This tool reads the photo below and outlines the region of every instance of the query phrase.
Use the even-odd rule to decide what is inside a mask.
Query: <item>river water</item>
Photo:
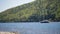
[[[60,23],[57,22],[53,23],[55,22],[49,23],[42,23],[36,22],[32,22],[30,23],[0,23],[0,31],[4,31],[15,32],[19,32],[21,34],[60,34]]]

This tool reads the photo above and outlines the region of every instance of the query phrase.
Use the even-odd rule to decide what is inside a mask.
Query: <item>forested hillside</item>
[[[0,14],[0,22],[38,22],[43,20],[56,21],[60,21],[60,0],[36,0],[33,2],[22,5],[12,8],[6,10],[1,13]]]

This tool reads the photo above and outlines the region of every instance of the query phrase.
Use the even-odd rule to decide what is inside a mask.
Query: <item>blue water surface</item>
[[[33,23],[0,23],[0,31],[5,31],[16,32],[20,32],[20,34],[60,34],[60,23],[57,22],[53,23],[38,23],[40,22],[35,23],[31,22]]]

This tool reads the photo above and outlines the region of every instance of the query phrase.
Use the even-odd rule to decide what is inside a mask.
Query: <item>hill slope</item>
[[[1,13],[0,14],[0,22],[38,22],[46,19],[52,21],[60,21],[60,1],[59,3],[60,0],[36,0],[36,1],[26,4],[12,8],[9,9]]]

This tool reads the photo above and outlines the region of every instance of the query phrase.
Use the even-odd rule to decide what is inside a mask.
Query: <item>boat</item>
[[[49,21],[48,20],[44,20],[39,23],[49,23]]]
[[[40,23],[49,23],[50,21],[47,19],[47,15],[49,14],[49,11],[46,11],[46,9],[45,8],[41,8],[42,9],[40,13],[40,16],[41,16],[41,14],[42,14],[42,21],[40,21]],[[44,7],[44,5],[41,2],[42,6],[41,7]],[[43,13],[43,14],[42,13]]]

